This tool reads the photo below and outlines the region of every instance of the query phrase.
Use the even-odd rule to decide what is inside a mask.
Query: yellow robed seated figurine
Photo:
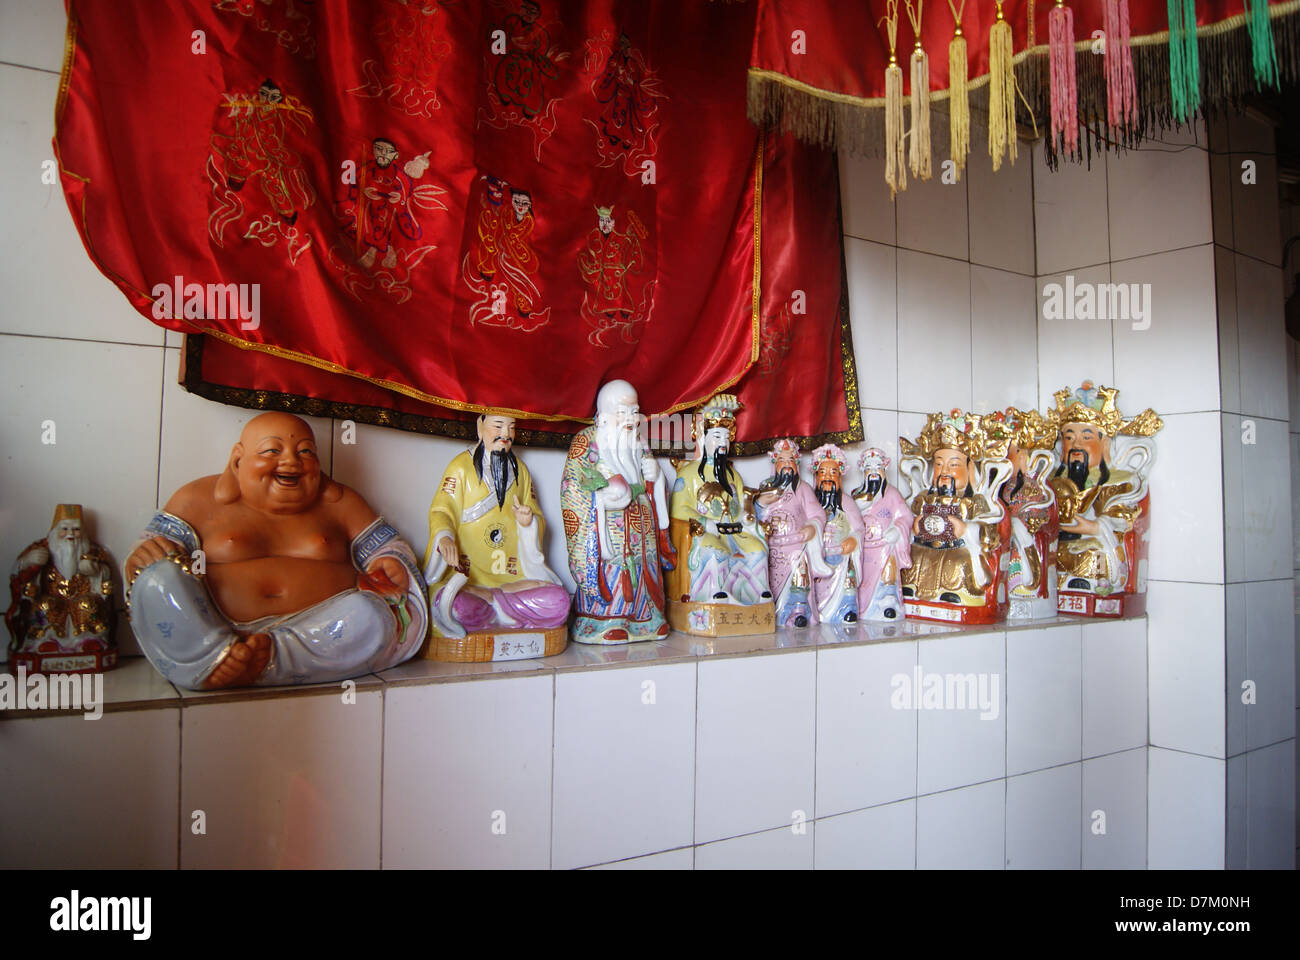
[[[514,454],[515,419],[506,415],[484,414],[477,417],[478,445],[455,456],[446,469],[429,511],[430,535],[424,566],[430,601],[430,641],[424,654],[431,659],[458,661],[489,661],[548,656],[561,652],[567,643],[568,595],[557,575],[546,564],[542,548],[545,526],[529,470]]]
[[[1006,456],[1008,434],[990,429],[981,416],[953,410],[950,415],[931,414],[916,443],[900,437],[900,477],[908,480],[910,504],[914,515],[910,566],[900,573],[907,617],[971,624],[993,623],[1003,618],[1007,607],[1007,550],[1010,526],[1007,513],[996,494],[1012,471]]]
[[[1146,565],[1150,519],[1148,477],[1156,453],[1152,436],[1163,427],[1163,421],[1150,409],[1127,421],[1116,408],[1117,389],[1085,382],[1079,390],[1061,389],[1054,394],[1056,407],[1048,413],[1049,423],[1059,431],[1061,464],[1051,482],[1056,495],[1060,518],[1057,601],[1060,612],[1112,617],[1140,614],[1145,610]]]
[[[730,464],[729,453],[735,433],[735,416],[741,405],[733,395],[719,394],[698,410],[693,426],[695,460],[674,462],[677,472],[670,503],[670,536],[679,558],[676,566],[667,576],[669,621],[675,629],[706,636],[738,635],[773,632],[775,625],[774,606],[769,588],[767,543],[754,514],[753,492],[747,490],[738,471]]]

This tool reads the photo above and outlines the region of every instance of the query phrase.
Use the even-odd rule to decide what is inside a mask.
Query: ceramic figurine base
[[[28,675],[39,674],[79,674],[103,672],[115,668],[118,662],[117,649],[82,653],[69,653],[59,652],[49,653],[11,652],[8,664],[8,672],[16,674],[21,665]]]
[[[938,601],[921,601],[908,598],[905,602],[906,617],[962,625],[985,625],[999,622],[1005,618],[1006,605],[969,606]]]
[[[567,625],[546,629],[506,629],[472,632],[461,638],[436,636],[429,639],[420,654],[425,659],[447,662],[486,662],[549,657],[563,652],[569,642]]]
[[[689,634],[712,637],[743,636],[771,633],[775,632],[775,610],[772,601],[751,605],[719,604],[684,601],[669,601],[668,606],[668,620],[674,629]]]
[[[1023,597],[1012,594],[1010,600],[1007,619],[1019,621],[1041,619],[1054,617],[1058,613],[1059,607],[1059,601],[1056,596],[1038,597]]]
[[[1059,613],[1100,618],[1118,618],[1128,616],[1140,616],[1146,612],[1146,594],[1115,594],[1106,596],[1074,591],[1063,590],[1058,593],[1057,608]]]

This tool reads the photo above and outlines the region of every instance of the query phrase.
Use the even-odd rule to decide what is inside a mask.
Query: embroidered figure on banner
[[[589,234],[586,248],[578,253],[578,265],[582,279],[591,289],[584,292],[580,313],[592,330],[587,339],[595,346],[610,347],[607,337],[618,333],[626,343],[635,343],[640,338],[636,326],[647,319],[653,303],[655,279],[641,285],[639,298],[634,290],[647,266],[644,244],[649,232],[633,210],[626,211],[628,229],[622,232],[616,230],[612,206],[596,207],[597,225]]]
[[[779,313],[771,316],[760,315],[760,331],[759,354],[755,367],[758,376],[765,377],[777,370],[788,353],[792,344],[793,322],[789,300],[783,303]]]
[[[491,109],[478,108],[478,121],[501,131],[511,124],[531,129],[534,137],[535,159],[539,161],[542,146],[556,128],[555,110],[560,98],[547,96],[547,85],[559,77],[559,64],[570,56],[569,51],[561,51],[552,41],[548,27],[560,25],[558,20],[540,21],[541,8],[537,0],[522,0],[517,11],[506,16],[503,21],[490,23],[485,64],[489,79],[486,95]]]
[[[633,48],[626,34],[620,33],[616,45],[611,49],[609,32],[586,41],[585,71],[595,75],[589,88],[600,109],[596,119],[583,118],[596,132],[599,167],[610,167],[620,163],[627,176],[639,176],[644,172],[643,163],[657,155],[659,100],[666,99],[661,80],[647,64],[642,54]]]
[[[218,247],[226,247],[228,231],[247,220],[242,236],[269,248],[283,241],[290,263],[294,264],[313,242],[298,222],[300,214],[315,203],[316,193],[305,170],[301,154],[288,145],[293,133],[306,134],[308,124],[314,124],[313,113],[294,96],[286,97],[276,83],[268,77],[254,95],[225,93],[212,134],[206,172],[211,187],[212,201],[208,224],[209,236]]]
[[[470,306],[471,325],[498,326],[530,333],[549,323],[551,308],[540,306],[541,293],[535,281],[540,263],[531,243],[535,225],[533,199],[529,191],[485,173],[481,178],[480,209],[473,243],[463,262],[462,274],[464,281],[477,298]]]
[[[386,12],[374,32],[382,54],[382,60],[366,59],[360,67],[365,83],[349,89],[348,93],[365,98],[386,98],[389,104],[410,116],[430,118],[442,107],[437,94],[439,71],[453,48],[443,34],[446,17],[442,10],[446,3],[433,0],[384,0]]]
[[[447,189],[428,183],[417,183],[430,167],[429,150],[399,165],[400,153],[397,143],[386,137],[376,137],[371,144],[371,160],[356,164],[355,182],[349,183],[343,200],[336,207],[343,238],[328,250],[330,264],[344,273],[344,286],[357,298],[377,284],[400,304],[411,298],[410,273],[437,245],[420,243],[425,231],[417,216],[423,211],[446,211],[442,198]]]
[[[316,51],[316,40],[311,34],[311,19],[303,10],[310,5],[310,0],[214,0],[213,7],[216,11],[241,15],[253,23],[259,30],[273,34],[280,46],[291,54],[300,55],[306,59],[314,59]]]

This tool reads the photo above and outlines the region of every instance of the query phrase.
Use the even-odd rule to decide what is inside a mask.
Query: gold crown
[[[51,525],[51,529],[65,520],[76,520],[79,524],[83,520],[81,504],[60,504],[56,506]]]
[[[1096,427],[1106,436],[1113,437],[1119,434],[1134,436],[1152,436],[1165,425],[1150,407],[1127,422],[1116,406],[1117,387],[1095,387],[1087,380],[1077,392],[1064,387],[1054,393],[1056,408],[1048,412],[1046,422],[1053,431],[1057,431],[1066,423],[1085,423]]]
[[[729,394],[718,394],[705,403],[699,410],[699,416],[702,422],[703,429],[707,431],[716,427],[723,427],[729,430],[734,438],[736,415],[743,406],[736,396]]]
[[[1007,436],[1011,443],[1023,450],[1055,448],[1057,438],[1057,428],[1037,410],[1022,411],[1014,407],[1009,407],[1004,411],[992,414],[985,418],[989,433],[996,436]]]
[[[933,413],[928,416],[925,427],[914,443],[900,436],[900,450],[904,456],[920,456],[930,460],[939,449],[955,449],[976,461],[1005,458],[1012,433],[991,417],[953,410],[950,414]]]

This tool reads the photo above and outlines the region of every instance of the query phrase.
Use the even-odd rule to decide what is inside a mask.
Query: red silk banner
[[[830,0],[758,0],[759,11],[750,66],[757,75],[771,74],[830,96],[883,102],[885,73],[890,51],[884,19],[888,0],[843,3]],[[931,90],[948,89],[948,45],[954,34],[954,19],[947,2],[932,0],[923,6],[921,41],[930,56],[929,71]],[[998,9],[994,0],[966,0],[962,13],[962,32],[968,44],[968,69],[971,80],[989,73],[988,37]],[[1002,13],[1012,27],[1015,51],[1048,44],[1048,17],[1054,0],[1003,0]],[[1167,33],[1169,24],[1167,0],[1128,0],[1132,41]],[[1102,31],[1104,4],[1098,0],[1067,0],[1073,16],[1075,41],[1092,41],[1094,33]],[[1196,0],[1197,24],[1202,31],[1244,13],[1244,0]],[[910,76],[906,66],[917,37],[900,0],[896,47],[898,62],[904,66],[904,90],[910,92]],[[1294,8],[1294,0],[1266,0],[1274,7]]]
[[[834,155],[761,134],[745,115],[746,67],[753,37],[754,5],[638,3],[621,0],[317,0],[185,0],[165,5],[134,0],[69,0],[69,42],[56,118],[55,145],[70,209],[90,256],[143,314],[168,329],[207,335],[186,354],[186,383],[226,402],[335,414],[365,407],[367,421],[456,435],[476,409],[512,411],[539,433],[569,430],[591,416],[598,384],[616,377],[633,382],[648,413],[688,409],[724,388],[738,392],[753,414],[741,418],[742,437],[860,435],[843,284]]]

